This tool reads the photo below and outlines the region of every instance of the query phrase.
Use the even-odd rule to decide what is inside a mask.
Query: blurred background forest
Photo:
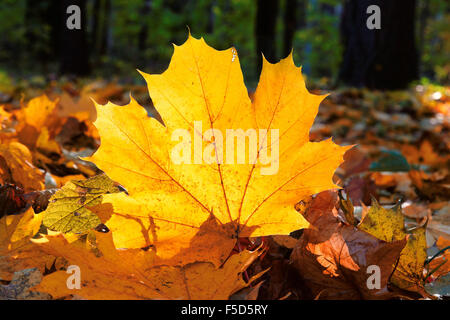
[[[329,89],[338,86],[353,86],[377,89],[403,89],[413,81],[438,83],[445,86],[450,80],[449,48],[450,40],[449,19],[450,15],[449,2],[444,0],[371,0],[279,0],[60,0],[1,0],[0,7],[0,90],[3,95],[14,88],[34,86],[45,87],[51,80],[62,79],[102,78],[109,81],[118,80],[128,83],[143,83],[135,68],[149,73],[162,72],[167,66],[173,51],[171,43],[180,44],[187,38],[188,27],[195,38],[203,36],[212,47],[223,49],[235,46],[238,52],[248,88],[255,88],[258,78],[262,51],[269,61],[274,62],[288,55],[293,47],[295,63],[302,66],[310,85]],[[68,30],[65,26],[67,16],[66,9],[72,3],[82,8],[82,30]],[[381,30],[370,30],[366,27],[367,7],[373,3],[381,7]]]

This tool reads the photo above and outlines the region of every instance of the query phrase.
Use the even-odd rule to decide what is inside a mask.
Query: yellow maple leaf
[[[203,41],[190,36],[182,46],[176,46],[168,69],[160,75],[142,74],[147,82],[151,98],[164,123],[148,117],[146,111],[133,98],[127,106],[117,106],[111,103],[102,106],[96,105],[98,118],[95,123],[101,137],[101,145],[94,155],[86,160],[92,161],[109,176],[127,189],[129,196],[122,194],[105,195],[103,203],[111,204],[114,214],[107,224],[112,231],[115,245],[121,248],[136,248],[154,245],[160,258],[170,258],[191,245],[191,240],[201,232],[207,232],[208,228],[200,229],[211,216],[227,240],[222,242],[228,252],[233,246],[237,237],[253,237],[288,233],[308,226],[306,220],[293,208],[296,203],[309,195],[337,187],[332,181],[332,175],[343,159],[343,154],[351,147],[341,147],[329,140],[318,142],[309,142],[309,131],[317,113],[319,104],[326,97],[309,94],[300,69],[294,65],[292,55],[276,64],[271,64],[264,60],[260,80],[252,102],[245,87],[237,53],[234,48],[218,52]],[[209,258],[218,265],[223,262],[224,253]],[[186,256],[183,263],[191,262]]]
[[[69,243],[63,234],[49,231],[49,235],[32,241],[39,244],[40,249],[50,254],[66,258],[71,265],[79,266],[80,288],[68,288],[67,284],[70,274],[62,270],[46,275],[43,280],[34,290],[50,293],[55,298],[61,298],[75,294],[88,299],[183,299],[227,299],[231,294],[249,285],[242,278],[242,274],[253,261],[263,252],[262,248],[251,252],[246,250],[231,256],[223,266],[219,268],[208,262],[197,262],[180,267],[170,266],[155,266],[153,253],[138,249],[117,250],[113,243],[111,233],[91,232],[95,248],[90,247],[88,242],[84,246],[79,243]],[[262,273],[253,276],[250,282],[257,279]]]

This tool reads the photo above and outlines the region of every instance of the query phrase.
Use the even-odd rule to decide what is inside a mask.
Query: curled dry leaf
[[[381,240],[345,222],[339,215],[336,207],[338,203],[338,194],[334,191],[326,191],[317,195],[304,215],[311,225],[303,233],[291,255],[291,262],[301,276],[310,288],[313,298],[320,294],[320,299],[385,299],[395,296],[388,289],[388,281],[401,251],[406,243],[406,239],[390,242]],[[368,266],[377,265],[380,271],[380,289],[368,287]]]

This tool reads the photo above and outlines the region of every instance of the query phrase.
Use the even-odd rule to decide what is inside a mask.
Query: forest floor
[[[322,102],[310,134],[311,141],[319,141],[332,137],[334,142],[340,145],[356,145],[345,156],[345,161],[334,174],[334,182],[342,187],[341,196],[351,202],[356,219],[360,220],[364,210],[373,205],[374,200],[387,209],[399,204],[408,229],[426,225],[427,256],[431,257],[441,250],[432,265],[439,267],[431,275],[429,269],[424,270],[423,285],[429,295],[450,296],[450,272],[449,251],[442,251],[450,242],[450,88],[430,85],[417,85],[408,90],[391,92],[373,91],[349,88],[338,89]],[[13,135],[28,148],[32,156],[32,165],[39,169],[41,175],[33,185],[32,181],[24,182],[5,172],[4,164],[0,162],[0,184],[13,184],[25,194],[41,189],[59,188],[71,179],[84,179],[100,172],[93,165],[78,159],[95,151],[101,141],[94,126],[95,110],[90,97],[102,104],[109,100],[122,105],[129,101],[129,92],[146,107],[150,115],[156,115],[145,86],[125,85],[96,81],[81,87],[70,83],[52,83],[44,89],[11,88],[6,92],[0,93],[0,138],[6,141]],[[272,267],[263,277],[265,281],[259,287],[258,299],[317,299],[296,280],[292,281],[291,262],[292,245],[290,239],[271,237],[263,240],[269,248],[266,254],[253,265],[248,273],[255,273]],[[32,120],[39,118],[39,114],[24,114],[20,111],[31,98],[45,93],[52,100],[58,99],[58,115],[48,114],[48,119]],[[39,122],[43,130],[39,132],[29,126],[23,127],[23,121],[30,124]],[[0,207],[0,217],[11,212],[5,201]],[[12,196],[4,188],[0,197],[9,201]],[[250,295],[249,291],[243,291],[234,298],[244,298]],[[255,245],[251,240],[240,244],[250,246]],[[300,232],[291,235],[295,238],[301,236]],[[421,296],[406,295],[413,298]]]

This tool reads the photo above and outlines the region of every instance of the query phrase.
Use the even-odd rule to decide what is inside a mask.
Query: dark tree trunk
[[[295,32],[297,28],[297,0],[287,0],[286,3],[284,15],[284,23],[283,46],[283,56],[285,57],[289,55],[292,49],[293,45],[293,40]]]
[[[91,38],[91,46],[93,49],[95,55],[96,63],[100,63],[100,58],[106,54],[107,54],[110,45],[109,40],[109,28],[111,12],[111,0],[95,0],[94,3],[93,13],[94,17],[93,28]]]
[[[335,7],[336,6],[325,3],[319,3],[319,4],[318,8],[320,12],[322,17],[327,17],[334,16],[335,14]],[[315,68],[314,74],[320,75],[320,77],[323,77],[332,78],[333,74],[331,68],[325,64],[320,64],[316,66],[315,66],[314,70]],[[320,26],[320,23],[317,23],[318,26],[316,27],[319,33],[324,28]]]
[[[422,59],[424,50],[425,42],[425,32],[427,24],[428,19],[430,15],[430,1],[428,0],[421,0],[420,3],[419,25],[418,46],[419,55],[419,59]],[[420,75],[421,74],[427,73],[423,71],[423,66],[420,71]],[[428,72],[430,77],[432,75],[431,72]]]
[[[98,50],[101,37],[102,23],[101,24],[102,18],[102,7],[101,5],[103,1],[101,0],[94,0],[93,9],[92,16],[93,14],[92,20],[93,18],[93,25],[91,34],[90,39],[90,44],[92,52],[95,56],[95,59],[97,59],[99,50]]]
[[[104,12],[105,16],[103,23],[103,32],[102,43],[100,53],[102,55],[106,55],[109,53],[112,46],[111,27],[110,28],[111,23],[112,13],[112,4],[111,0],[105,0],[105,8]]]
[[[299,0],[297,6],[297,22],[296,29],[301,29],[306,27],[307,23],[306,18],[306,14],[308,2],[308,0]]]
[[[138,47],[139,51],[143,53],[147,48],[147,42],[149,26],[149,19],[148,15],[150,12],[151,4],[151,0],[144,0],[144,4],[141,11],[140,15],[142,20],[142,24],[139,32],[138,39]]]
[[[60,23],[60,74],[76,75],[79,76],[89,74],[90,70],[88,60],[88,51],[86,37],[86,0],[62,0],[60,3],[60,14],[61,18]],[[68,6],[75,5],[80,6],[81,12],[81,29],[67,29],[66,22],[69,16],[66,12]]]
[[[214,1],[210,1],[208,5],[208,17],[206,29],[206,33],[213,33],[214,29],[215,15],[214,11],[215,1],[213,0]]]
[[[360,87],[364,86],[376,89],[398,89],[405,88],[410,82],[418,77],[418,57],[414,34],[415,0],[346,0],[341,20],[341,34],[344,47],[344,55],[339,76],[340,81],[348,85]],[[381,10],[381,29],[369,30],[366,25],[367,18],[371,15],[366,13],[367,7],[371,5],[378,5]]]
[[[44,67],[45,70],[48,62],[54,61],[57,56],[58,52],[59,21],[58,17],[59,13],[59,4],[54,1],[40,1],[38,2],[30,0],[25,1],[25,26],[26,48],[27,52],[31,53],[33,59],[37,59]],[[49,28],[48,38],[44,36],[42,30],[45,30],[45,26]]]
[[[270,62],[275,62],[277,58],[275,37],[276,33],[276,22],[278,10],[278,0],[258,0],[257,3],[256,26],[255,30],[256,36],[257,74],[260,74],[262,63],[261,53],[263,53],[266,59]]]

